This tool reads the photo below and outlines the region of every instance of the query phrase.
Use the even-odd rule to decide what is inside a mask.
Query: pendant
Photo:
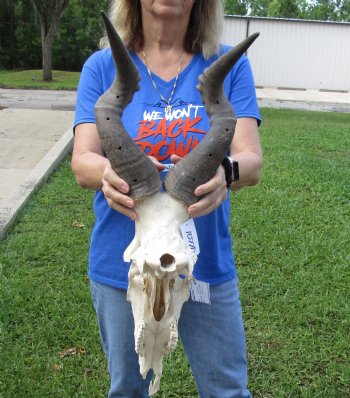
[[[166,116],[170,116],[171,115],[172,107],[169,103],[165,108],[165,114]]]

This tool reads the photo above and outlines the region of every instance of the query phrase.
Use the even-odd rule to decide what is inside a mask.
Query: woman
[[[222,20],[221,0],[113,0],[111,18],[129,50],[141,76],[140,89],[123,113],[123,124],[136,143],[151,157],[161,173],[165,173],[166,168],[193,149],[209,129],[209,121],[196,87],[199,74],[229,48],[218,45]],[[84,66],[78,91],[72,167],[79,185],[95,190],[94,207],[96,222],[92,233],[89,263],[92,296],[98,319],[103,346],[107,356],[111,382],[109,397],[146,397],[151,375],[144,381],[139,374],[138,359],[134,349],[131,305],[126,300],[127,276],[129,265],[123,262],[123,252],[134,236],[135,203],[128,195],[129,187],[112,169],[102,150],[95,123],[94,106],[99,96],[109,88],[115,75],[113,60],[109,49],[105,48],[91,56]],[[221,165],[213,179],[195,189],[195,194],[203,197],[196,203],[188,207],[188,212],[195,220],[201,251],[194,272],[196,279],[210,285],[210,305],[191,300],[184,304],[179,324],[180,335],[201,397],[251,397],[247,387],[247,372],[243,324],[229,226],[229,204],[224,169]],[[230,156],[239,164],[239,178],[230,185],[232,191],[258,182],[262,165],[262,155],[257,127],[261,120],[257,105],[253,79],[247,58],[242,56],[225,80],[225,92],[232,104],[238,117],[235,135],[231,145]]]

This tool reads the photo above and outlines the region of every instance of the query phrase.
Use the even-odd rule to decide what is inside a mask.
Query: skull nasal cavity
[[[174,263],[175,259],[175,257],[167,253],[165,254],[163,254],[160,258],[161,266],[166,267]]]

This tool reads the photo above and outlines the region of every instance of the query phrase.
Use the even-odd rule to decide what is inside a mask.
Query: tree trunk
[[[34,6],[39,16],[41,24],[42,51],[43,71],[43,80],[52,81],[52,52],[54,35],[55,35],[59,27],[60,18],[63,11],[68,4],[69,0],[32,0]]]
[[[52,81],[52,51],[54,35],[51,31],[51,28],[45,37],[44,29],[42,26],[42,60],[43,76],[43,80],[48,81]]]

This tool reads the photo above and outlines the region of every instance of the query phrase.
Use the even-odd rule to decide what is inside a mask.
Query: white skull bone
[[[189,286],[192,276],[193,268],[197,258],[183,240],[180,231],[180,227],[189,217],[185,207],[164,192],[159,192],[136,205],[137,218],[135,228],[135,237],[124,253],[124,261],[132,261],[129,273],[129,282],[127,298],[131,302],[135,325],[135,350],[139,356],[140,372],[145,379],[149,370],[153,369],[155,378],[148,391],[152,395],[157,392],[162,372],[162,361],[164,356],[176,348],[178,337],[177,326],[182,306],[189,297]]]

